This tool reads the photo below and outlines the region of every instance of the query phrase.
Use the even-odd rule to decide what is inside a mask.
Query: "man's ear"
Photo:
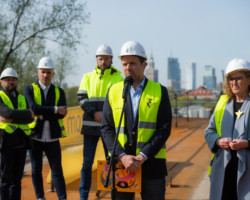
[[[145,71],[147,64],[147,62],[145,60],[142,64]]]

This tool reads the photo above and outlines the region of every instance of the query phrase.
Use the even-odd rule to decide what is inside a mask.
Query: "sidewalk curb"
[[[191,195],[190,194],[189,200],[208,200],[209,198],[210,185],[210,181],[208,176],[208,172],[206,171],[203,175],[200,181],[195,189]]]

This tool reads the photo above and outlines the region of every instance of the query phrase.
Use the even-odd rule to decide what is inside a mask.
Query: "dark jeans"
[[[23,174],[25,164],[26,154],[26,149],[24,148],[5,148],[7,149],[2,149],[1,156],[1,181],[0,192],[1,194],[0,199],[3,200],[20,200],[21,198],[21,181]]]
[[[63,175],[62,167],[61,162],[61,150],[59,141],[51,142],[43,142],[32,140],[32,151],[31,149],[30,154],[32,169],[32,180],[36,195],[37,198],[44,198],[43,178],[42,177],[43,155],[43,151],[44,151],[48,159],[52,174],[52,180],[56,190],[58,198],[61,200],[66,198],[66,192],[65,181]]]
[[[91,186],[92,171],[92,167],[94,160],[97,144],[100,137],[101,136],[97,136],[83,135],[84,139],[83,154],[83,159],[84,159],[81,171],[81,182],[79,187],[80,197],[81,200],[87,200],[88,198],[89,191]],[[105,150],[105,155],[106,157],[107,153],[106,147],[103,142],[104,152]]]
[[[142,180],[142,187],[141,196],[142,200],[165,200],[166,183],[165,178],[166,177],[161,177],[163,178],[148,180]],[[116,200],[134,200],[135,193],[121,192],[117,192],[117,196]]]

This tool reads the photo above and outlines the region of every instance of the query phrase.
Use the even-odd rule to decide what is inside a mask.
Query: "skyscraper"
[[[186,89],[191,90],[195,90],[196,88],[196,63],[192,63],[191,65],[187,67],[186,72],[186,80],[187,84],[184,85],[186,85]]]
[[[167,79],[168,77],[167,86],[169,86],[173,87],[173,89],[177,90],[181,89],[181,80],[180,82],[181,76],[181,72],[178,60],[177,58],[173,58],[169,57],[168,60],[168,72]]]
[[[216,89],[216,83],[215,68],[211,67],[213,66],[207,65],[205,67],[205,75],[203,77],[203,83],[209,90]]]
[[[196,63],[192,63],[192,76],[193,74],[192,81],[192,90],[195,90],[196,88]]]
[[[148,62],[148,66],[146,71],[145,72],[146,77],[150,80],[155,81],[153,82],[158,82],[158,70],[155,69],[155,66],[153,57],[152,54]]]

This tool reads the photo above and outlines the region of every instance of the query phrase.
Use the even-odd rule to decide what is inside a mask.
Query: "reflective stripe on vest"
[[[141,97],[138,112],[139,110],[138,128],[137,141],[137,145],[136,154],[138,154],[143,146],[148,142],[155,132],[156,128],[157,116],[159,107],[161,100],[161,88],[160,84],[148,80],[147,84],[143,92]],[[112,111],[116,129],[116,132],[118,126],[121,113],[123,104],[122,93],[124,85],[122,81],[121,83],[116,84],[111,87],[109,93],[109,101]],[[119,131],[118,140],[120,144],[123,148],[127,142],[127,137],[124,131],[124,115],[121,123],[121,127]],[[164,145],[161,149],[155,156],[155,158],[166,158],[166,146]]]
[[[32,84],[33,88],[34,95],[34,99],[36,103],[36,104],[41,105],[42,105],[42,99],[40,87],[35,83]],[[66,137],[67,135],[64,127],[63,120],[64,119],[58,119],[58,122],[61,129],[61,137]],[[57,106],[60,98],[60,92],[58,87],[57,86],[53,86],[55,87],[55,106]],[[35,117],[35,120],[31,123],[29,125],[30,128],[33,129],[36,127],[37,123],[37,117]]]
[[[28,125],[27,124],[23,124],[5,123],[0,123],[0,129],[2,129],[6,132],[10,134],[14,132],[17,128],[19,128],[24,131],[24,132],[26,135],[30,135],[31,133],[31,131]],[[14,109],[14,107],[11,101],[7,95],[2,91],[0,91],[0,95],[5,105],[7,105],[9,108]],[[18,95],[18,110],[27,109],[26,104],[25,97],[23,95],[19,94]]]
[[[220,137],[222,136],[221,129],[221,125],[224,114],[226,104],[228,100],[228,96],[226,95],[221,95],[219,101],[218,101],[214,111],[215,113],[215,124],[217,133]],[[215,155],[216,154],[212,154],[212,155],[208,171],[208,176],[212,175],[211,174],[212,166]]]

